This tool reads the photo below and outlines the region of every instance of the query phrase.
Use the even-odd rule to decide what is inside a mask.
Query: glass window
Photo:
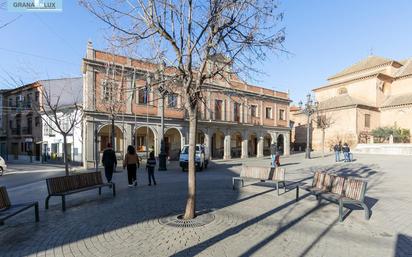
[[[270,107],[266,107],[266,119],[272,119],[272,108]]]
[[[223,101],[221,100],[215,100],[215,120],[222,120],[222,105]]]
[[[365,114],[365,126],[366,128],[370,128],[370,121],[371,115],[369,114]]]
[[[177,94],[175,94],[171,93],[173,94],[168,94],[168,107],[171,108],[176,108],[177,106]]]
[[[240,109],[241,107],[239,103],[234,103],[234,121],[236,122],[240,122]]]
[[[282,120],[286,120],[285,117],[285,110],[281,109],[279,111],[279,119]]]
[[[107,102],[109,102],[115,100],[117,91],[117,86],[115,82],[111,81],[104,81],[103,84],[103,100]]]
[[[257,117],[257,106],[256,105],[252,105],[251,108],[251,116],[253,117]]]
[[[139,87],[138,94],[138,103],[141,104],[147,104],[148,102],[148,91],[146,87],[141,87],[140,89]]]

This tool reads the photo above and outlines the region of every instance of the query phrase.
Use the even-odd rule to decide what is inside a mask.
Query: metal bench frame
[[[0,225],[4,225],[4,221],[11,217],[12,217],[32,207],[34,207],[35,213],[35,221],[39,223],[39,211],[38,202],[25,203],[17,204],[11,204],[10,200],[9,199],[7,191],[5,187],[0,187],[0,206],[6,208],[0,209]]]
[[[283,185],[284,191],[285,193],[286,191],[285,169],[279,167],[275,168],[257,167],[253,167],[243,165],[241,173],[239,177],[233,177],[232,180],[232,189],[235,190],[235,181],[241,181],[241,187],[244,187],[244,179],[257,179],[263,182],[267,181],[266,180],[275,182],[276,184],[277,194],[280,195],[279,189],[281,184]],[[261,174],[250,172],[248,172],[247,168],[251,168],[266,169],[265,174]]]
[[[319,205],[322,199],[335,203],[339,205],[339,221],[342,222],[343,221],[344,213],[343,209],[345,204],[351,204],[363,208],[364,212],[365,220],[370,220],[370,211],[368,207],[364,201],[365,196],[367,187],[367,182],[359,179],[351,178],[346,178],[317,171],[314,176],[312,184],[313,185],[309,187],[296,185],[296,201],[300,200],[299,199],[299,188],[303,189],[309,192],[310,194],[315,195]],[[360,194],[359,199],[354,199],[346,196],[346,191],[348,190],[347,185],[351,180],[356,181],[361,183]],[[331,191],[335,191],[332,184],[334,179],[343,179],[343,184],[339,194]],[[326,181],[325,180],[328,176],[332,179]],[[323,187],[319,187],[320,184]]]
[[[53,196],[57,196],[61,197],[62,201],[62,210],[65,211],[66,209],[66,195],[74,194],[77,193],[94,189],[98,188],[99,195],[101,195],[101,188],[103,187],[107,187],[112,188],[113,194],[113,196],[116,196],[115,183],[97,183],[93,185],[89,185],[82,187],[80,187],[80,183],[76,185],[80,188],[78,188],[71,190],[64,191],[60,192],[51,192],[51,182],[53,178],[49,179],[46,179],[46,182],[48,191],[48,195],[45,200],[45,209],[49,209],[49,199]],[[98,173],[97,176],[100,176],[100,181],[101,179],[101,173],[99,172],[92,172],[90,173],[82,173],[74,175],[72,176],[83,176],[94,173]],[[60,177],[53,177],[56,178],[63,178],[67,176],[62,176]]]

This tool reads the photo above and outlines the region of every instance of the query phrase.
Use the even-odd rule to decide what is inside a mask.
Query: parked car
[[[4,159],[1,157],[0,158],[0,176],[2,176],[7,167],[7,166]]]
[[[209,157],[205,150],[205,149],[204,145],[198,144],[196,144],[195,164],[197,169],[200,170],[207,168],[209,161]],[[184,171],[188,169],[188,157],[189,145],[184,145],[182,148],[179,158],[180,168],[181,166],[182,171]]]

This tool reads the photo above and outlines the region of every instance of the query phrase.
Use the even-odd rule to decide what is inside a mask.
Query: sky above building
[[[412,11],[412,2],[408,0],[387,1],[383,0],[336,0],[332,1],[316,0],[300,1],[296,0],[280,1],[279,10],[284,12],[284,19],[281,25],[286,28],[286,39],[283,46],[289,53],[270,54],[264,63],[257,63],[256,67],[262,71],[251,83],[281,91],[289,91],[292,99],[296,102],[302,99],[314,88],[324,85],[327,78],[371,54],[399,60],[412,57],[412,20],[410,19]],[[63,0],[63,11],[52,13],[39,12],[23,13],[12,13],[0,9],[0,24],[18,18],[14,22],[0,30],[0,88],[5,89],[31,82],[36,80],[77,76],[81,76],[81,61],[85,54],[87,41],[92,40],[95,49],[107,49],[106,39],[110,34],[108,27],[88,12],[74,0]]]

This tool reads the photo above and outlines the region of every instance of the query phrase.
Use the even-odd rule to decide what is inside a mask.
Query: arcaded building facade
[[[319,112],[313,116],[313,129],[311,133],[313,149],[321,149],[322,130],[316,124],[317,116],[327,118],[330,124],[325,130],[325,143],[327,148],[338,141],[346,142],[354,147],[359,143],[373,143],[370,133],[374,128],[389,126],[394,126],[412,131],[412,59],[398,61],[377,56],[368,56],[368,57],[336,74],[328,78],[327,84],[313,90],[319,105]],[[299,110],[292,114],[294,120],[306,124],[304,116]]]
[[[93,49],[89,42],[86,56],[83,61],[83,85],[84,129],[83,140],[84,164],[89,167],[94,166],[108,142],[112,141],[112,119],[114,123],[114,134],[115,150],[119,159],[123,156],[128,145],[134,145],[140,155],[144,155],[153,150],[157,156],[160,151],[161,119],[162,105],[164,109],[164,129],[165,149],[169,159],[174,160],[178,159],[179,152],[182,146],[188,142],[188,122],[181,98],[178,93],[168,92],[162,99],[158,86],[148,82],[155,80],[157,66],[151,63]],[[211,81],[205,88],[204,100],[200,106],[199,113],[197,142],[204,144],[209,154],[212,159],[247,158],[252,156],[259,157],[270,154],[270,144],[275,142],[284,154],[288,156],[290,149],[289,106],[290,100],[287,93],[245,84],[232,75],[224,79]]]

